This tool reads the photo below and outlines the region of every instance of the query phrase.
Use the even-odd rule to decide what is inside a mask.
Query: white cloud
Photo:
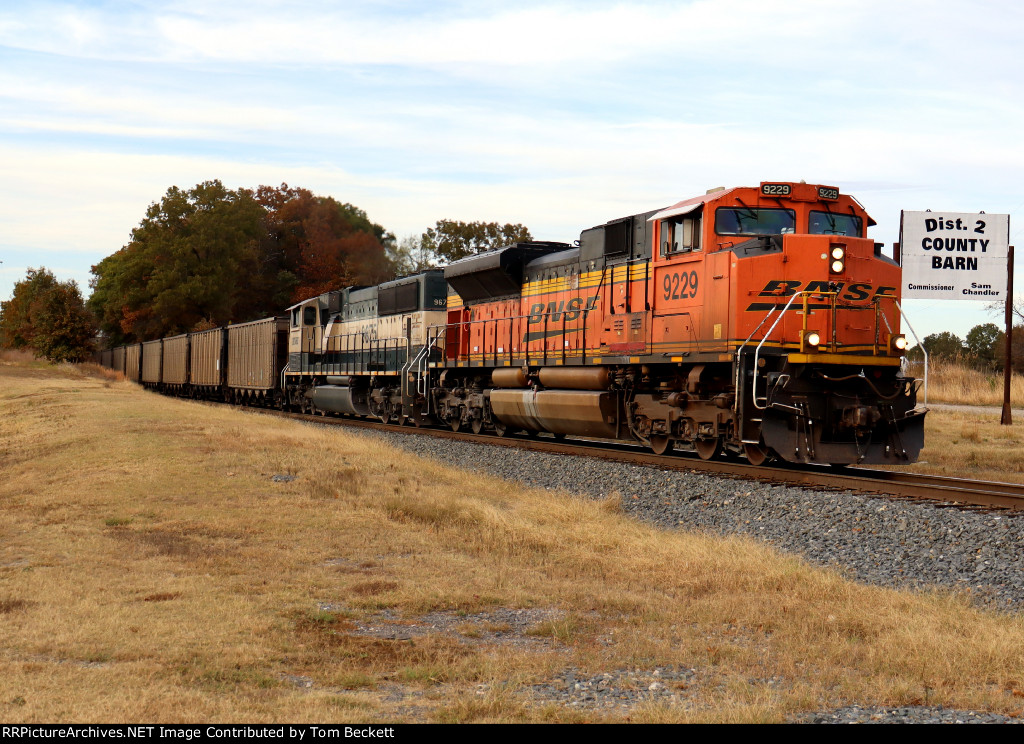
[[[713,187],[782,179],[829,183],[854,192],[879,222],[878,238],[895,241],[900,208],[1008,211],[1024,206],[1018,185],[1024,150],[1016,145],[1024,110],[1017,46],[1024,7],[1014,3],[925,2],[748,0],[642,3],[341,4],[258,0],[113,2],[81,6],[73,2],[31,3],[0,9],[0,46],[9,64],[0,75],[0,247],[26,247],[44,262],[49,251],[79,250],[86,266],[123,245],[148,206],[169,188],[219,177],[230,187],[286,182],[362,206],[372,219],[399,235],[418,234],[441,217],[525,222],[538,237],[572,240],[582,228],[618,216],[662,206]],[[0,298],[10,266],[0,266]]]

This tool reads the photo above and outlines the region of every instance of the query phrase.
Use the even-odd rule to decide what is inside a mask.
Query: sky
[[[229,188],[287,184],[356,205],[399,238],[417,236],[440,219],[521,222],[539,239],[572,241],[587,227],[703,194],[708,188],[790,180],[831,185],[857,197],[877,222],[870,235],[889,246],[898,239],[901,209],[1010,214],[1011,243],[1022,242],[1024,199],[1024,2],[768,0],[455,2],[256,0],[71,0],[48,2],[6,0],[0,6],[0,300],[6,300],[28,267],[44,266],[88,292],[90,267],[126,244],[148,207],[168,190],[218,178]],[[982,302],[906,301],[909,320],[920,337],[948,329],[963,337],[974,324],[1003,321]],[[1024,257],[1014,282],[1024,296]]]

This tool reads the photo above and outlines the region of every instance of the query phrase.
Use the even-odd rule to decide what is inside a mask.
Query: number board
[[[818,198],[828,200],[837,200],[839,197],[839,189],[832,187],[820,187],[818,189]]]
[[[697,297],[698,283],[698,273],[694,270],[688,272],[684,270],[680,272],[666,272],[662,279],[662,298],[667,301],[691,299]]]
[[[761,194],[767,196],[789,196],[791,193],[791,184],[781,184],[763,183],[761,186]]]
[[[1007,262],[1009,239],[1009,215],[1001,214],[903,211],[901,218],[900,240],[903,269],[901,294],[905,298],[924,299],[989,301],[1005,300],[1007,284]]]

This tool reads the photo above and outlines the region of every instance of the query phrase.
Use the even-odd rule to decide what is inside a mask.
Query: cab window
[[[815,211],[811,210],[809,218],[809,234],[823,234],[840,235],[854,237],[862,237],[862,221],[859,216],[847,214],[840,214],[824,211]]]
[[[700,214],[696,216],[682,216],[664,220],[661,224],[661,232],[662,254],[666,256],[675,254],[701,250],[701,230],[702,220]]]
[[[317,316],[316,308],[311,306],[303,308],[303,325],[307,326],[316,324]]]
[[[738,207],[724,207],[716,210],[715,225],[715,232],[720,235],[773,235],[794,233],[796,224],[795,211],[790,209]]]

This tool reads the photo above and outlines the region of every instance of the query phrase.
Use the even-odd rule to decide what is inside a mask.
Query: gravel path
[[[933,506],[848,493],[820,492],[690,472],[672,471],[593,459],[507,449],[394,433],[359,434],[378,437],[399,448],[469,470],[486,472],[533,487],[565,490],[601,498],[615,492],[621,493],[624,510],[638,519],[667,527],[684,527],[718,534],[748,534],[818,565],[838,567],[854,580],[888,587],[919,587],[936,585],[968,592],[978,604],[1018,613],[1024,605],[1024,518]],[[821,723],[881,722],[1000,722],[1017,720],[982,712],[946,710],[940,707],[866,708],[854,707],[806,715],[801,721]],[[601,689],[601,680],[567,680],[551,689],[563,689],[566,706],[587,705]],[[645,697],[658,697],[660,687],[644,690]],[[617,685],[604,684],[604,689],[617,690]]]

